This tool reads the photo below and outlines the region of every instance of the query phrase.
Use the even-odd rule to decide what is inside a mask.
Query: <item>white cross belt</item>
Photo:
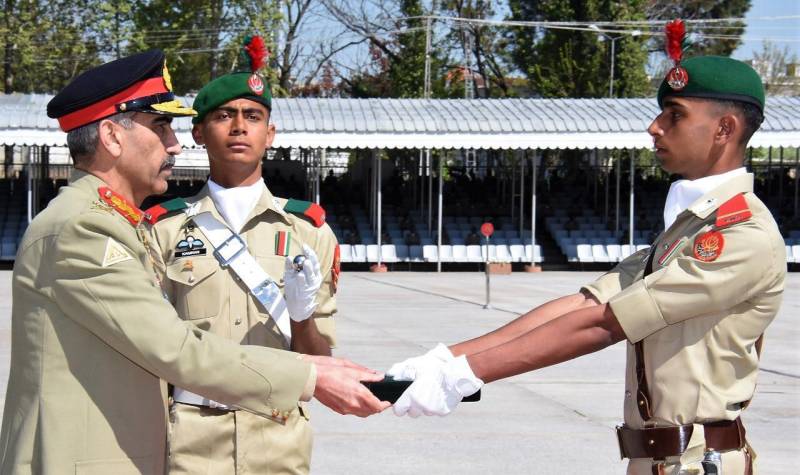
[[[192,217],[193,220],[215,249],[213,253],[223,268],[229,266],[241,280],[255,298],[270,315],[288,343],[291,339],[291,331],[290,320],[285,301],[279,288],[275,282],[248,251],[243,239],[218,220],[209,212],[202,212]]]

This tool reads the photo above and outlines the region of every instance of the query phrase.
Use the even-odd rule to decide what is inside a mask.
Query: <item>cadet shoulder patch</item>
[[[717,259],[722,253],[724,246],[724,238],[721,232],[715,230],[711,230],[697,237],[694,242],[693,251],[694,257],[703,262],[711,262]]]
[[[321,227],[325,222],[325,211],[321,206],[315,203],[311,202],[292,199],[288,199],[284,205],[283,210],[290,213],[303,215],[310,220],[317,227]]]
[[[147,209],[145,212],[145,220],[151,224],[155,224],[162,218],[173,212],[186,209],[189,205],[181,198],[176,198],[164,202]]]
[[[752,216],[752,212],[750,211],[743,194],[738,194],[727,201],[720,206],[717,211],[715,225],[716,229],[721,229],[743,221],[749,220]]]
[[[122,262],[134,259],[121,244],[109,236],[106,244],[105,251],[102,263],[102,267],[107,267]]]

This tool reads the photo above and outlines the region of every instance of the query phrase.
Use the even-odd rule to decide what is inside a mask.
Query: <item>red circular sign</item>
[[[494,227],[492,223],[488,222],[482,224],[480,230],[482,234],[486,237],[490,237],[494,232]]]

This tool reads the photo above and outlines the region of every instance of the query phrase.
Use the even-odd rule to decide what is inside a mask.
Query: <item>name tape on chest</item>
[[[195,236],[187,234],[184,239],[180,240],[176,246],[175,255],[174,253],[175,258],[181,258],[195,256],[206,255],[207,249],[206,251],[205,242],[201,239],[195,237]]]

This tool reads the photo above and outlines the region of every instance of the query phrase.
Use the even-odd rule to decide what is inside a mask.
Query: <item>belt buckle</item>
[[[251,290],[252,294],[264,307],[268,312],[272,315],[276,301],[280,298],[280,291],[277,286],[271,278],[267,277],[264,281],[252,289]],[[274,317],[277,319],[278,315]]]
[[[617,439],[620,458],[622,461],[626,458],[625,454],[624,449],[622,434],[623,429],[625,425],[617,425],[615,428]]]
[[[247,246],[242,238],[236,233],[232,233],[229,237],[214,250],[213,254],[217,259],[222,267],[228,267],[230,263],[240,254],[245,251]],[[228,246],[232,244],[232,241],[238,241],[239,247],[229,258],[225,258],[220,251],[225,249]]]

